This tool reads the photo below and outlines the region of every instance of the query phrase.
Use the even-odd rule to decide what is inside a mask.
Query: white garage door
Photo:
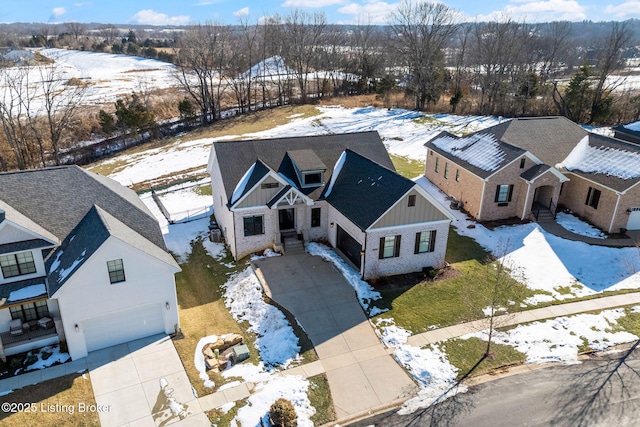
[[[135,308],[135,309],[114,313],[110,315],[93,318],[83,322],[83,328],[87,349],[87,351],[92,351],[148,336],[164,332],[164,322],[162,308],[162,304],[154,304]]]
[[[638,208],[633,208],[631,209],[627,226],[628,231],[629,230],[640,230],[640,207],[636,207]]]

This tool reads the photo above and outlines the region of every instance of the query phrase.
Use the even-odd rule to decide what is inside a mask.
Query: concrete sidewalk
[[[640,303],[640,292],[636,292],[592,299],[588,300],[556,305],[504,315],[496,316],[494,320],[501,327],[581,313],[601,310]],[[450,326],[414,335],[408,338],[408,344],[420,347],[433,343],[462,336],[473,332],[477,332],[488,328],[488,318],[476,321]]]

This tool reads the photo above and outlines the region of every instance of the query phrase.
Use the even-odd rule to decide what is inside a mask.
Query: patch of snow
[[[253,254],[251,255],[251,259],[252,261],[262,259],[273,257],[281,256],[281,254],[277,252],[276,252],[272,249],[268,248],[263,251],[261,255]]]
[[[245,321],[249,323],[248,331],[257,334],[255,345],[259,351],[261,358],[267,367],[272,368],[279,366],[286,367],[299,357],[300,346],[291,326],[282,312],[275,307],[264,302],[262,287],[252,268],[248,267],[243,271],[230,277],[224,286],[225,290],[225,304],[236,321]]]
[[[218,408],[223,414],[227,414],[232,408],[236,406],[236,403],[234,402],[229,402],[223,405]]]
[[[70,355],[66,352],[62,352],[58,345],[47,346],[40,349],[29,352],[29,355],[36,355],[38,360],[26,367],[24,371],[30,371],[43,369],[51,366],[58,363],[64,363],[70,360]],[[43,357],[45,353],[49,355],[45,360]]]
[[[502,307],[497,307],[493,308],[493,311],[491,305],[486,307],[482,309],[484,315],[488,317],[492,315],[496,315],[504,313],[507,311],[506,308]]]
[[[373,301],[380,299],[381,297],[380,293],[376,291],[366,282],[360,279],[360,274],[347,264],[343,259],[327,246],[313,242],[306,244],[306,251],[313,256],[319,256],[333,264],[342,274],[348,282],[355,290],[361,305],[365,310],[369,310],[369,304]]]
[[[634,131],[640,132],[640,121],[636,121],[636,122],[629,123],[623,126],[625,128]]]
[[[405,402],[398,414],[409,414],[459,393],[466,391],[466,387],[459,385],[456,381],[458,369],[450,364],[445,354],[436,346],[430,345],[425,348],[414,347],[406,344],[407,339],[412,333],[395,325],[393,319],[380,319],[377,323],[378,331],[386,345],[394,349],[394,356],[399,363],[403,365],[420,386],[420,390],[417,396]]]
[[[632,308],[631,306],[630,312],[633,313],[640,313],[640,306],[633,306]]]
[[[225,378],[232,377],[240,377],[246,382],[251,382],[255,384],[253,392],[247,399],[248,404],[239,409],[237,415],[234,420],[243,426],[250,426],[269,425],[268,418],[268,412],[271,405],[279,398],[283,398],[292,402],[298,417],[298,427],[314,426],[310,419],[315,414],[315,410],[312,406],[307,396],[309,381],[300,376],[284,375],[278,375],[273,372],[266,372],[263,365],[252,365],[246,364],[236,365],[226,370],[222,374]]]
[[[450,136],[442,136],[432,141],[433,145],[446,152],[481,169],[488,171],[492,171],[497,169],[505,158],[506,154],[502,149],[494,136],[489,134],[477,134],[459,138]]]
[[[0,397],[7,395],[13,392],[13,390],[7,390],[0,392]]]
[[[372,317],[376,316],[382,313],[389,311],[389,309],[387,308],[383,309],[374,306],[373,308],[372,306],[369,312],[369,316]]]
[[[22,300],[36,297],[47,293],[45,284],[37,284],[35,285],[31,285],[21,289],[11,292],[7,298],[7,302],[18,301]]]
[[[346,160],[346,152],[344,150],[336,162],[335,166],[334,166],[331,178],[329,184],[326,188],[324,197],[328,197],[332,190],[344,164]]]
[[[587,173],[594,173],[617,177],[625,180],[640,177],[640,153],[608,147],[594,147],[589,144],[589,137],[585,136],[574,148],[568,156],[557,167],[561,168],[563,167],[570,171],[577,170]]]
[[[215,387],[215,383],[210,379],[206,371],[206,365],[204,355],[202,351],[206,344],[215,343],[218,339],[218,335],[211,335],[200,339],[195,349],[194,358],[194,364],[205,387],[210,388]]]
[[[242,384],[241,382],[236,380],[237,381],[233,381],[224,384],[218,388],[218,391],[222,391],[233,388]]]
[[[605,239],[607,235],[599,229],[581,220],[572,214],[568,214],[563,212],[559,212],[556,217],[557,223],[567,230],[580,235],[594,238]]]
[[[86,250],[87,249],[83,250],[81,254],[81,258],[74,260],[72,264],[67,268],[65,268],[61,269],[58,273],[58,277],[56,281],[59,283],[65,280],[68,275],[75,270],[75,269],[84,259],[85,254],[86,256]],[[54,271],[56,270],[52,270],[50,271]]]
[[[233,192],[231,197],[230,204],[234,204],[244,193],[250,177],[254,170],[257,163],[254,163],[245,173],[241,179],[236,186]]]
[[[527,363],[541,363],[553,361],[559,361],[569,363],[577,363],[579,348],[586,341],[590,349],[598,351],[614,345],[634,341],[639,337],[624,331],[612,332],[619,318],[625,315],[625,309],[604,310],[598,314],[580,314],[568,317],[561,317],[549,320],[518,326],[505,332],[494,331],[493,343],[513,346],[517,350],[525,354]],[[462,339],[477,337],[486,341],[488,331],[482,331],[463,336]]]
[[[528,305],[538,305],[539,303],[543,303],[550,302],[555,300],[554,296],[546,294],[535,294],[534,296],[526,298],[524,301],[524,308]]]

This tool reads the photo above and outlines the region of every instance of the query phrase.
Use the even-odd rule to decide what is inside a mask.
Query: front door
[[[295,208],[289,208],[285,209],[279,209],[279,227],[280,231],[291,230],[295,230]]]

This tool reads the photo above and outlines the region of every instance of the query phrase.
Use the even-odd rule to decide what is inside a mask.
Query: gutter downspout
[[[621,196],[620,193],[617,193],[617,200],[613,213],[609,228],[608,233],[612,233],[612,229],[615,218],[617,214],[618,206],[619,208],[620,196]]]
[[[368,247],[367,243],[368,235],[368,234],[365,230],[364,234],[365,233],[364,247],[362,249],[362,253],[363,251],[364,255],[362,255],[361,268],[361,279],[364,280],[365,273],[366,269],[366,254],[367,256],[366,248]]]

